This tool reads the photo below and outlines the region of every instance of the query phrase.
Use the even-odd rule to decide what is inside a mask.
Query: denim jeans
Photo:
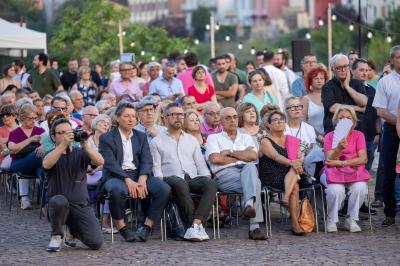
[[[376,180],[374,192],[374,198],[376,202],[378,200],[382,202],[384,201],[383,192],[384,168],[383,151],[383,137],[381,137],[380,140],[379,147],[378,145],[379,156],[378,167],[376,175]]]
[[[366,144],[367,149],[367,153],[368,161],[365,168],[369,171],[371,168],[372,164],[374,160],[374,154],[377,147],[377,144],[374,144],[373,141],[367,141]]]
[[[384,170],[383,190],[384,194],[384,202],[385,206],[384,211],[386,216],[395,217],[396,215],[395,189],[396,174],[395,170],[397,155],[399,144],[399,138],[396,130],[396,126],[385,123],[383,133],[383,157],[385,165]]]

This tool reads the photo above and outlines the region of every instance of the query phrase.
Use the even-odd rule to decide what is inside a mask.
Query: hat
[[[156,103],[153,98],[152,96],[147,96],[143,98],[142,97],[141,101],[136,103],[135,106],[136,110],[139,110],[143,108],[144,106],[149,105],[154,105],[152,106],[156,107]]]

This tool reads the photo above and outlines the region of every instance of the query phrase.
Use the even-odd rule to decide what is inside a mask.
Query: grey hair
[[[396,45],[392,47],[390,51],[390,58],[393,59],[395,55],[396,52],[400,49],[400,45]]]
[[[98,110],[101,113],[105,108],[107,104],[111,107],[111,105],[109,101],[107,100],[102,100],[98,101],[95,105],[95,106]]]
[[[71,99],[66,92],[63,92],[59,93],[56,95],[62,98],[66,100],[65,101],[67,102],[67,105],[73,104],[72,103]]]
[[[300,97],[295,96],[291,96],[289,97],[284,100],[284,103],[285,111],[286,109],[289,105],[289,102],[292,100],[296,100],[301,101],[300,98]]]
[[[211,101],[209,102],[204,106],[203,110],[203,114],[205,114],[208,110],[209,109],[214,106],[218,106],[220,109],[220,105],[218,103],[212,102]]]
[[[120,60],[116,59],[118,60],[111,61],[110,64],[110,68],[111,68],[115,65],[120,63]]]
[[[76,90],[72,90],[69,94],[70,99],[72,100],[72,98],[76,95],[82,95],[82,93],[80,91]]]
[[[168,68],[172,68],[176,69],[176,63],[172,61],[167,62],[164,66],[163,69],[164,73],[167,69]]]
[[[155,67],[161,68],[161,65],[157,62],[153,62],[155,61],[148,63],[147,68],[147,72],[150,73],[151,69]]]
[[[104,114],[103,114],[96,116],[92,121],[91,125],[91,129],[94,131],[96,130],[96,126],[99,121],[105,121],[109,126],[110,128],[111,126],[111,119],[108,115]]]
[[[342,53],[337,53],[339,54],[336,54],[330,59],[329,64],[332,69],[334,68],[338,60],[343,59],[347,59],[345,60],[349,61],[348,57]]]
[[[97,108],[95,106],[89,105],[85,107],[84,107],[82,111],[83,116],[84,115],[88,113],[91,108],[93,108],[97,110]]]
[[[225,112],[229,110],[231,110],[235,111],[236,114],[238,112],[232,107],[225,107],[221,109],[220,114],[221,118],[225,116]]]
[[[19,113],[19,109],[24,105],[27,104],[31,104],[32,106],[33,102],[32,99],[28,97],[24,97],[19,99],[18,99],[15,104],[17,110],[18,110],[17,112]]]

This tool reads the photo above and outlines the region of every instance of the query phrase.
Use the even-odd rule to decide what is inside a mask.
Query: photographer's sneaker
[[[361,229],[355,220],[354,220],[349,217],[347,218],[346,219],[344,225],[347,230],[353,233],[356,232],[360,232],[361,230]]]
[[[32,207],[29,197],[25,196],[24,195],[21,199],[21,209],[25,210],[29,210],[33,208]]]
[[[336,223],[337,222],[329,221],[327,223],[327,232],[329,233],[333,233],[338,231]]]
[[[52,235],[51,238],[50,242],[47,248],[47,251],[52,252],[57,252],[61,250],[61,245],[63,241],[61,235]]]
[[[191,226],[193,227],[188,228],[186,232],[185,233],[184,238],[187,240],[191,241],[198,242],[202,241],[203,237],[199,229],[199,225],[195,224]]]
[[[200,224],[198,228],[199,228],[199,231],[201,236],[201,240],[203,241],[208,240],[210,239],[204,228],[202,224]]]

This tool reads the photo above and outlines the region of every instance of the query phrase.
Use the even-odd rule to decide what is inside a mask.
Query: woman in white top
[[[316,163],[324,160],[324,156],[321,148],[317,144],[317,136],[314,128],[306,122],[302,121],[303,117],[303,105],[299,97],[290,97],[285,100],[285,108],[288,120],[285,130],[285,135],[290,135],[300,139],[301,143],[300,146],[300,150],[304,158],[304,169],[311,175],[315,175]]]
[[[323,119],[324,117],[324,110],[321,98],[321,90],[322,86],[327,82],[328,76],[327,72],[323,67],[318,67],[312,69],[305,78],[305,90],[307,94],[302,99],[302,103],[304,107],[304,111],[303,112],[304,116],[304,120],[312,126],[313,126],[319,135],[324,135]]]

